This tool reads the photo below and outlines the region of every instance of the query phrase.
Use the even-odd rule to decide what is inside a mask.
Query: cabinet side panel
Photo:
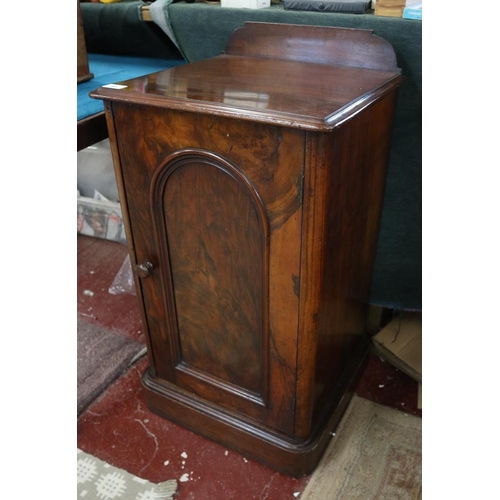
[[[302,278],[309,286],[301,288],[301,325],[299,343],[299,371],[308,375],[299,379],[297,392],[301,398],[298,402],[297,436],[305,436],[317,426],[327,410],[339,402],[359,361],[356,352],[365,345],[365,323],[383,199],[394,112],[395,93],[378,101],[330,134],[309,134],[308,146],[312,172],[306,173],[305,203],[306,236],[303,243]],[[314,197],[308,187],[307,182],[317,182]],[[308,345],[313,349],[305,350],[302,345]],[[306,299],[310,296],[315,299],[311,302]]]
[[[384,194],[390,144],[392,133],[396,92],[394,92],[369,107],[365,112],[358,115],[339,131],[339,136],[329,144],[332,160],[329,166],[329,186],[326,216],[328,231],[325,241],[325,259],[324,274],[321,291],[321,313],[318,319],[318,345],[315,380],[315,413],[319,415],[325,400],[335,392],[335,386],[344,374],[365,332],[366,318]]]

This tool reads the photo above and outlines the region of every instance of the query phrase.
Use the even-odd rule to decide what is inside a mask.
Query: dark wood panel
[[[342,123],[346,118],[388,92],[403,80],[399,72],[335,66],[310,62],[306,65],[300,61],[263,59],[243,56],[223,55],[211,59],[180,66],[132,80],[121,82],[125,87],[121,89],[100,88],[89,95],[124,102],[134,102],[154,106],[221,116],[236,117],[241,120],[249,120],[319,131],[330,130]]]
[[[290,476],[301,477],[312,473],[331,439],[331,434],[335,429],[346,409],[364,367],[366,349],[360,349],[351,360],[352,368],[346,375],[342,385],[339,389],[339,398],[335,407],[325,407],[324,420],[318,423],[306,439],[295,439],[259,424],[243,413],[232,413],[207,403],[206,401],[152,377],[149,369],[145,372],[143,379],[146,400],[149,408],[160,415],[231,449]]]
[[[310,26],[302,26],[279,23],[274,24],[266,23],[247,21],[243,27],[234,31],[228,41],[225,53],[235,55],[242,55],[262,58],[283,59],[313,63],[391,71],[399,71],[394,51],[392,47],[386,40],[374,35],[372,30],[326,27],[315,27],[312,31]]]
[[[90,72],[86,45],[85,36],[81,11],[80,0],[77,0],[77,83],[85,82],[93,78],[94,75]]]
[[[96,143],[108,138],[108,131],[104,112],[101,112],[85,118],[77,122],[77,151],[84,149]]]
[[[256,193],[251,191],[243,176],[223,160],[200,151],[190,151],[185,154],[176,156],[153,181],[154,207],[160,233],[159,247],[167,249],[166,262],[170,267],[172,288],[169,303],[170,307],[176,314],[179,363],[187,364],[191,370],[201,370],[204,376],[210,375],[263,396],[267,378],[267,317],[268,301],[267,256],[268,226],[264,210]]]
[[[340,377],[365,330],[365,324],[381,214],[394,112],[395,97],[395,92],[371,106],[340,129],[337,137],[332,141],[325,137],[325,148],[330,159],[328,163],[328,186],[325,215],[329,231],[324,238],[324,252],[325,264],[320,293],[320,308],[318,316],[318,347],[315,362],[315,392],[314,413],[318,413],[334,389],[336,379]]]
[[[298,380],[297,417],[297,435],[307,437],[325,405],[335,397],[335,391],[352,355],[365,333],[365,323],[381,213],[394,111],[395,93],[379,101],[338,129],[335,134],[309,134],[308,139],[308,169],[306,169],[304,209],[305,213],[301,289],[301,322],[299,345],[308,345],[307,349],[299,347],[299,370],[307,374]]]
[[[204,392],[211,401],[229,408],[240,408],[242,412],[270,426],[293,435],[297,319],[298,313],[297,278],[299,274],[300,252],[301,210],[301,183],[304,161],[304,131],[246,122],[236,122],[223,117],[201,115],[121,103],[113,103],[114,124],[122,130],[118,140],[121,169],[123,175],[134,250],[133,264],[149,260],[154,264],[155,270],[149,278],[141,281],[148,324],[147,330],[154,361],[153,369],[162,379],[175,383],[179,380],[195,392]],[[152,219],[143,215],[151,213],[149,195],[153,178],[173,153],[192,148],[193,144],[225,160],[236,167],[256,189],[265,209],[269,225],[268,286],[268,337],[264,346],[268,351],[268,370],[265,388],[269,391],[267,407],[262,407],[262,400],[243,393],[239,394],[236,385],[226,384],[225,392],[212,390],[207,383],[182,366],[175,370],[179,356],[172,341],[177,326],[172,324],[162,292],[167,271],[161,263],[161,252],[155,241]],[[195,203],[197,199],[186,194],[183,205]]]

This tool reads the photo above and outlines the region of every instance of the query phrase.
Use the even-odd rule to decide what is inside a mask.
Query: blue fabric
[[[100,112],[104,110],[104,106],[103,101],[88,97],[90,92],[104,85],[118,82],[152,73],[186,63],[182,60],[171,60],[98,54],[88,54],[89,67],[90,72],[94,74],[94,78],[88,81],[77,84],[77,121]]]

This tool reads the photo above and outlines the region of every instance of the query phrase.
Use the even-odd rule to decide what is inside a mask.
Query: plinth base
[[[144,372],[142,381],[144,386],[146,403],[151,411],[179,425],[288,476],[299,478],[312,473],[316,467],[349,403],[363,369],[368,351],[368,343],[364,341],[362,346],[352,359],[352,363],[346,369],[339,388],[322,410],[322,418],[318,419],[319,423],[307,439],[296,440],[275,432],[241,415],[231,412],[183,390],[169,383],[153,377],[149,368]]]

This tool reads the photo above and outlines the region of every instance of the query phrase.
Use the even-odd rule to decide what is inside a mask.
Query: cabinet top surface
[[[401,83],[402,78],[398,72],[331,66],[322,64],[229,55],[222,55],[213,58],[176,67],[119,83],[124,87],[122,89],[102,87],[91,93],[92,97],[112,101],[117,101],[225,116],[314,130],[330,130],[354,113],[382,95],[393,90]]]

